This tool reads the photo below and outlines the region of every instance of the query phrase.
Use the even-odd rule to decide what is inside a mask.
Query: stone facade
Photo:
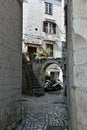
[[[32,56],[34,52],[37,53],[37,57],[35,57],[36,60],[41,59],[47,58],[48,59],[53,59],[54,57],[54,60],[58,58],[61,58],[62,63],[61,64],[60,71],[56,69],[55,68],[55,64],[51,63],[52,67],[51,69],[50,64],[48,64],[50,73],[47,72],[47,74],[52,75],[50,74],[54,73],[55,80],[57,80],[60,76],[59,76],[60,74],[58,73],[61,73],[61,81],[63,82],[63,77],[65,81],[66,80],[66,76],[65,79],[62,73],[62,66],[64,69],[63,63],[62,56],[62,51],[66,51],[64,50],[63,50],[65,42],[65,35],[64,18],[64,0],[27,0],[23,0],[23,52],[29,52],[28,55],[28,60],[33,60],[33,56]],[[41,72],[36,69],[40,68],[41,70],[42,64],[41,65],[36,64],[34,71],[38,75],[38,79],[40,82],[41,86],[44,86],[45,82],[46,68],[43,74],[38,74]],[[47,47],[52,49],[52,55],[50,55],[47,57],[40,56],[40,51],[44,51],[48,48]],[[52,9],[52,14],[46,12],[46,4],[50,5],[50,9]],[[54,32],[55,29],[55,34]],[[47,7],[49,7],[48,5]],[[42,80],[44,81],[41,81]]]
[[[15,127],[17,122],[21,119],[21,78],[22,72],[21,67],[22,69],[21,56],[21,44],[22,34],[21,36],[22,28],[22,18],[21,20],[22,12],[22,6],[19,0],[8,0],[2,1],[4,0],[0,0],[0,130],[2,130],[6,129],[10,130],[14,127]]]
[[[68,64],[68,73],[67,77],[68,81],[68,99],[70,118],[70,124],[71,126],[69,130],[87,130],[87,12],[87,1],[85,0],[84,1],[80,0],[71,0],[73,1],[68,1],[68,17],[67,34],[67,40]]]
[[[26,45],[29,47],[30,46],[35,47],[37,48],[37,52],[39,51],[39,47],[43,47],[43,49],[46,49],[46,44],[53,44],[53,57],[55,58],[59,57],[58,58],[62,57],[62,41],[65,41],[65,36],[64,19],[64,10],[63,8],[64,4],[64,0],[33,0],[23,0],[23,38],[25,45],[23,45],[23,51],[25,51],[27,50]],[[43,23],[44,21],[48,21],[56,24],[56,34],[45,33],[43,30]],[[53,14],[51,15],[45,13],[45,2],[47,2],[53,4]]]
[[[57,67],[59,67],[59,68],[61,71],[60,75],[62,78],[59,79],[62,81],[61,79],[63,78],[64,80],[65,76],[63,75],[61,76],[62,73],[64,73],[65,69],[64,71],[63,62],[61,58],[54,59],[53,57],[53,59],[43,60],[43,59],[38,61],[38,60],[33,61],[32,66],[33,64],[33,69],[34,73],[38,80],[40,85],[41,85],[42,88],[44,88],[45,82],[45,78],[46,68],[47,70],[48,66],[53,65],[52,67],[51,70],[53,69],[53,66],[55,66],[56,63]]]

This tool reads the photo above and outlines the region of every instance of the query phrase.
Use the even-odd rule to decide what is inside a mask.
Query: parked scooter
[[[54,81],[46,80],[46,82],[44,88],[45,91],[58,90],[64,89],[63,88],[63,84],[59,79],[56,83],[55,79]]]

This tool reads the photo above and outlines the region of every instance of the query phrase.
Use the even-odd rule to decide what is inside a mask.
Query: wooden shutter
[[[56,34],[56,25],[57,24],[53,23],[53,33]]]
[[[47,15],[48,11],[48,4],[49,3],[45,2],[45,12]]]
[[[53,10],[53,5],[51,4],[49,4],[49,14],[51,14],[52,16]]]
[[[43,21],[43,32],[46,32],[46,23],[47,22]]]

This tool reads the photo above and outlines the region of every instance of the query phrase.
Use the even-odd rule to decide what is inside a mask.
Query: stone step
[[[38,91],[36,92],[41,91],[43,90],[40,88],[35,89],[37,88],[33,88],[33,91]]]
[[[38,82],[38,80],[37,80],[35,75],[33,71],[32,64],[30,63],[26,64],[28,65],[28,72],[30,76],[31,83],[33,94],[36,96],[40,96],[41,94],[41,97],[44,93],[41,88]]]
[[[41,92],[34,92],[33,95],[36,96],[43,96],[44,94],[44,93],[40,91]]]
[[[41,89],[41,88],[37,86],[33,86],[32,88],[35,89]]]
[[[39,88],[39,86],[38,82],[31,82],[34,86],[38,86]]]

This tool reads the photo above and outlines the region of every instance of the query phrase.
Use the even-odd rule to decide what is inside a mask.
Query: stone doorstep
[[[64,126],[63,127],[61,126],[50,126],[48,125],[46,129],[47,130],[68,130],[68,128]]]

